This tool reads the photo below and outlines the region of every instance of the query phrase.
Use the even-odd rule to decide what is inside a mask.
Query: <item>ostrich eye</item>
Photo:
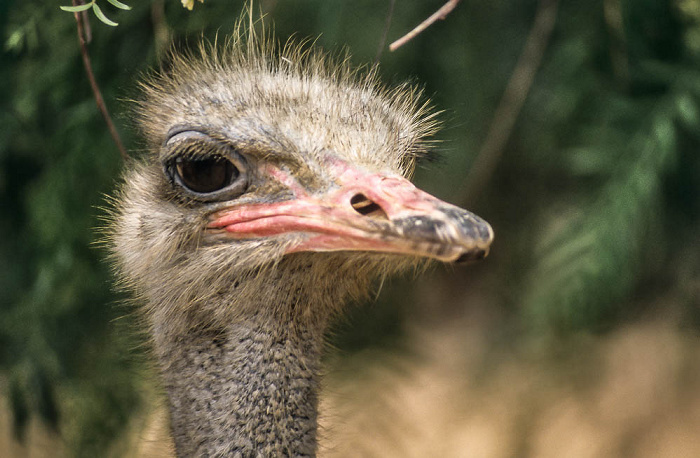
[[[223,201],[235,198],[243,194],[248,186],[248,170],[246,158],[232,145],[223,140],[214,138],[207,134],[196,130],[183,130],[174,132],[167,140],[164,145],[163,171],[169,179],[170,183],[190,197],[203,202]]]
[[[175,161],[175,170],[181,184],[188,189],[196,193],[211,193],[225,188],[234,182],[240,174],[239,169],[229,160],[222,158],[195,158],[191,159],[177,158]]]

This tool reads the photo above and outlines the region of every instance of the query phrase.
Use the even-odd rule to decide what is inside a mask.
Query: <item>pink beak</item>
[[[447,262],[459,262],[485,258],[493,238],[493,232],[489,224],[474,214],[444,202],[418,189],[409,181],[401,176],[366,172],[339,162],[334,165],[337,178],[332,188],[320,194],[308,194],[290,175],[275,167],[269,167],[267,173],[283,183],[295,194],[295,198],[283,202],[234,206],[212,214],[208,229],[223,230],[231,237],[238,239],[251,239],[290,233],[302,235],[287,249],[287,253],[310,251],[367,251],[428,257]]]

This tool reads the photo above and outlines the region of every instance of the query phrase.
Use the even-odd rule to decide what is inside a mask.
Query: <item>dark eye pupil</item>
[[[233,182],[239,176],[239,170],[228,160],[221,158],[191,159],[186,159],[178,158],[175,163],[177,173],[183,185],[195,192],[202,193],[210,193],[224,188]]]

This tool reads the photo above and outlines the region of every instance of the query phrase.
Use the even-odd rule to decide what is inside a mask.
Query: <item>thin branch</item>
[[[449,0],[437,11],[404,36],[393,42],[390,46],[390,51],[394,51],[408,42],[426,29],[431,25],[438,20],[444,20],[449,13],[457,6],[460,0]]]
[[[107,125],[109,131],[118,149],[123,160],[128,161],[129,157],[110,116],[98,85],[95,78],[86,44],[85,35],[85,30],[83,22],[83,16],[79,13],[73,13],[77,23],[77,30],[82,58],[86,73],[92,89],[96,103]],[[82,0],[72,0],[72,4],[76,6],[83,3]]]
[[[389,8],[385,22],[385,26],[383,32],[378,48],[378,50],[374,62],[375,66],[379,61],[383,52],[384,47],[385,47],[393,15],[396,0],[390,0]]]
[[[501,157],[506,144],[512,133],[517,119],[528,95],[548,44],[555,24],[558,5],[558,0],[540,0],[538,5],[534,23],[529,33],[523,50],[496,109],[485,140],[472,166],[458,200],[463,206],[472,206],[479,192],[483,190],[490,179]]]
[[[91,24],[89,20],[89,17],[88,10],[86,10],[81,12],[82,14],[82,18],[84,29],[84,34],[86,43],[89,44],[92,42],[92,31]],[[82,1],[78,3],[84,3],[84,1]]]

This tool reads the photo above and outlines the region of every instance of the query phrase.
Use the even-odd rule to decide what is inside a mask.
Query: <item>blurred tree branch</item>
[[[153,24],[154,32],[154,44],[156,52],[156,56],[160,58],[166,53],[171,41],[171,34],[165,19],[165,11],[164,0],[156,0],[152,2],[151,11],[151,20]]]
[[[388,33],[392,19],[396,0],[390,0],[389,8],[385,22],[385,25],[374,62],[375,66],[379,61],[383,52],[383,50],[386,44]]]
[[[502,155],[505,146],[512,133],[516,121],[522,109],[540,65],[556,22],[558,0],[540,0],[538,5],[534,23],[529,33],[524,47],[493,116],[486,138],[473,163],[461,192],[456,201],[463,205],[468,207],[472,205],[489,181]]]
[[[626,89],[629,84],[629,72],[627,50],[622,12],[622,6],[620,0],[605,0],[603,4],[606,23],[610,36],[610,55],[615,76],[622,86]]]

